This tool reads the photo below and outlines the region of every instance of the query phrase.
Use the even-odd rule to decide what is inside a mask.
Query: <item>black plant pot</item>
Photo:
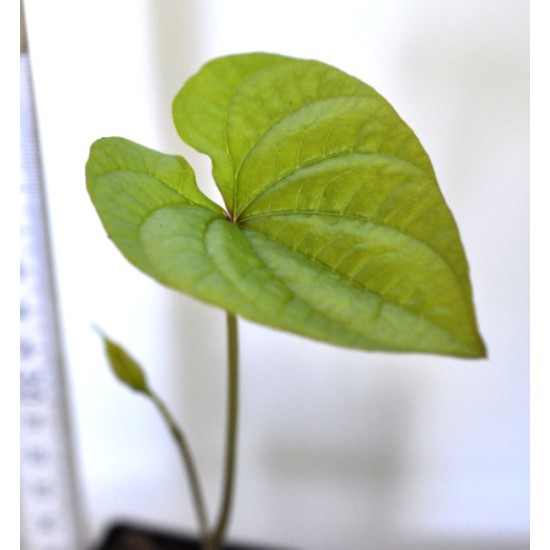
[[[113,526],[108,532],[104,540],[96,550],[202,550],[201,542],[195,537],[165,530],[161,530],[128,523],[120,523]],[[223,546],[224,550],[278,550],[272,547],[249,544],[242,544],[229,542]]]

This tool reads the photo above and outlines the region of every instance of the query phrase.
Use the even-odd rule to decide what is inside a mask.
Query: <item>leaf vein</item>
[[[427,317],[424,313],[415,310],[402,303],[389,299],[380,293],[361,284],[357,281],[348,277],[343,273],[335,270],[332,266],[328,265],[321,261],[298,250],[294,250],[307,260],[317,265],[336,276],[343,281],[362,290],[375,295],[386,303],[401,309],[423,320],[427,323],[443,331],[452,337],[457,342],[463,343],[460,339],[455,336],[448,328]],[[260,233],[267,239],[287,249],[293,250],[287,246],[284,242],[279,241],[268,235]]]
[[[349,219],[361,220],[370,223],[396,231],[422,245],[428,249],[438,257],[449,269],[453,274],[460,287],[463,288],[460,276],[449,262],[434,248],[430,244],[407,232],[402,228],[382,222],[378,220],[374,220],[370,217],[353,214],[315,210],[302,210],[298,211],[275,211],[263,213],[253,216],[242,221],[243,226],[248,222],[262,218],[289,216],[299,216],[303,215],[310,216],[325,216]]]

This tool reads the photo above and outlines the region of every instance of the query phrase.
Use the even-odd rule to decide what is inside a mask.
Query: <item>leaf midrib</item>
[[[439,324],[435,321],[427,317],[420,312],[408,308],[404,305],[391,300],[372,289],[367,288],[356,281],[348,277],[343,273],[334,269],[328,265],[315,258],[308,255],[302,251],[293,249],[283,242],[276,239],[272,236],[264,233],[255,228],[251,228],[245,226],[247,230],[256,232],[264,237],[268,240],[294,253],[301,255],[307,260],[319,266],[336,276],[340,279],[364,291],[368,292],[377,296],[382,302],[387,303],[405,311],[423,320],[442,331],[451,336],[453,340],[461,344],[466,344],[469,348],[472,344],[463,340],[458,337],[447,328]],[[456,274],[451,270],[454,276]],[[438,255],[439,258],[443,259]]]
[[[263,213],[246,219],[240,222],[243,226],[256,231],[264,235],[264,233],[256,228],[247,226],[247,222],[258,219],[291,216],[321,216],[358,220],[391,230],[395,231],[421,245],[435,255],[438,259],[442,261],[452,274],[459,287],[464,291],[464,288],[459,275],[448,261],[436,250],[429,244],[419,239],[413,235],[397,227],[374,220],[364,216],[344,213],[315,210],[288,210],[286,211],[276,211]]]

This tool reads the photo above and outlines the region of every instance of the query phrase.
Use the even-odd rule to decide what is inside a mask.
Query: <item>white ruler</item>
[[[21,340],[20,361],[20,447],[21,471],[20,486],[21,508],[21,548],[25,550],[82,550],[82,546],[77,493],[72,456],[65,387],[59,342],[59,333],[49,250],[47,221],[37,134],[35,124],[30,70],[28,53],[21,53],[20,72],[21,91],[20,100],[20,162],[21,224],[20,243],[21,249],[20,302],[21,310],[20,333]]]

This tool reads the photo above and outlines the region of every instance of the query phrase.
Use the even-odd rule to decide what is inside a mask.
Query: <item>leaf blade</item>
[[[162,154],[125,139],[114,137],[99,139],[92,145],[86,167],[87,188],[94,205],[109,236],[130,262],[154,277],[158,276],[155,266],[149,262],[143,252],[140,237],[140,229],[144,220],[157,210],[170,204],[186,204],[204,208],[220,217],[226,215],[222,209],[200,192],[196,185],[194,173],[188,163],[181,157]]]
[[[259,53],[231,56],[212,60],[203,66],[197,74],[189,79],[173,100],[172,113],[176,129],[182,139],[197,150],[208,154],[212,159],[214,177],[224,199],[228,211],[232,213],[234,208],[233,199],[234,170],[235,166],[227,138],[228,113],[236,92],[243,82],[256,73],[264,71],[267,67],[286,61],[285,57],[274,54]]]
[[[334,344],[372,350],[421,352],[470,357],[485,357],[485,348],[477,327],[468,266],[456,223],[441,193],[429,158],[417,137],[384,98],[366,84],[326,64],[269,54],[256,53],[220,58],[209,63],[187,82],[173,102],[173,116],[179,134],[186,142],[211,156],[214,176],[229,211],[229,216],[200,193],[185,162],[162,180],[134,159],[126,161],[135,168],[127,182],[120,173],[106,172],[89,184],[94,201],[117,245],[133,263],[163,284],[257,322]]]

